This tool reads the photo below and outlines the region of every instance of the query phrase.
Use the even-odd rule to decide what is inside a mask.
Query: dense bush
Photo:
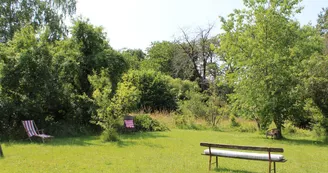
[[[233,115],[231,115],[230,118],[230,126],[233,127],[239,127],[240,125],[237,121],[235,116]]]
[[[101,135],[101,140],[104,142],[110,142],[114,141],[113,142],[121,140],[119,139],[119,135],[115,129],[107,129],[103,131]]]
[[[169,111],[177,109],[177,105],[174,93],[172,92],[172,88],[169,84],[169,77],[161,74],[161,73],[153,71],[141,71],[131,70],[122,77],[123,83],[127,82],[131,82],[140,92],[140,102],[138,102],[138,109],[143,109],[149,112],[166,110]]]
[[[0,133],[1,139],[15,138],[20,138],[22,126],[21,120],[32,119],[38,121],[38,126],[46,126],[48,130],[55,132],[51,135],[61,135],[56,125],[60,124],[61,128],[69,130],[68,134],[75,134],[83,132],[83,130],[77,130],[73,132],[79,125],[90,125],[91,116],[96,114],[96,110],[97,106],[92,97],[93,89],[88,78],[89,75],[99,74],[102,69],[107,69],[110,82],[111,97],[116,90],[116,88],[122,74],[126,69],[127,65],[122,56],[112,49],[111,49],[101,28],[92,26],[86,21],[75,21],[72,31],[72,37],[67,39],[54,42],[47,42],[47,33],[37,33],[31,26],[27,26],[14,34],[14,38],[5,44],[0,43],[0,114]],[[88,127],[96,127],[92,125]]]
[[[182,80],[178,78],[169,78],[169,83],[172,88],[172,91],[176,97],[176,98],[178,101],[187,100],[191,99],[190,92],[200,92],[200,89],[197,83],[187,80]]]
[[[151,118],[148,114],[141,114],[143,115],[138,115],[134,117],[134,122],[136,131],[165,131],[170,129],[163,124],[156,120]]]
[[[179,104],[179,112],[184,115],[187,115],[192,116],[196,118],[203,118],[206,116],[207,110],[208,109],[206,103],[207,96],[201,93],[192,91],[187,91],[186,94],[186,96],[188,99],[180,101]]]
[[[176,126],[181,129],[185,129],[202,130],[207,129],[207,127],[206,126],[201,124],[197,124],[195,118],[193,116],[187,115],[175,115],[174,117],[174,121]]]

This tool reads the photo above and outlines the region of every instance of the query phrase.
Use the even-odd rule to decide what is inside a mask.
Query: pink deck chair
[[[133,116],[125,116],[124,119],[124,124],[125,128],[130,129],[134,129],[135,128],[133,120]]]
[[[125,127],[128,128],[134,128],[134,125],[133,120],[124,120],[125,124]]]
[[[39,130],[38,130],[36,125],[34,121],[35,120],[25,120],[23,121],[22,122],[24,127],[30,140],[32,141],[31,138],[34,137],[40,137],[44,143],[45,141],[45,139],[50,139],[54,137],[49,135],[44,134],[43,129]]]

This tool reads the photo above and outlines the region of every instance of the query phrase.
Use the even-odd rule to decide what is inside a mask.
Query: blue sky
[[[215,27],[213,31],[214,35],[220,33],[220,24],[218,16],[226,16],[231,13],[235,9],[239,9],[243,8],[243,0],[91,0],[78,0],[77,7],[77,14],[90,19],[91,23],[98,26],[102,26],[107,34],[111,46],[116,49],[129,48],[135,48],[146,49],[154,41],[159,41],[166,40],[171,41],[181,33],[179,28],[190,29],[195,29],[198,27],[204,27],[210,23],[214,23]],[[304,0],[300,5],[304,7],[303,12],[295,17],[303,24],[311,23],[315,24],[319,13],[323,7],[328,7],[328,0]]]

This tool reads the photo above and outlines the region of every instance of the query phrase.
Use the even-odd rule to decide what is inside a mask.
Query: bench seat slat
[[[237,151],[219,150],[215,149],[211,149],[211,155],[214,156],[227,157],[234,158],[247,159],[252,160],[256,160],[269,161],[269,158],[268,154],[258,153],[241,152]],[[275,154],[271,154],[271,161],[278,162],[285,160],[283,155]],[[203,154],[206,155],[210,155],[209,149],[205,149]]]
[[[242,150],[247,150],[258,151],[262,151],[279,152],[284,152],[283,148],[278,148],[262,147],[247,146],[231,145],[221,144],[207,143],[203,142],[199,144],[201,145],[200,146],[210,147],[221,148],[233,149]]]
[[[249,160],[260,161],[264,161],[268,162],[268,160],[260,160],[256,159],[242,158],[235,157],[221,156],[217,156],[220,157],[229,158],[238,159]],[[288,160],[284,159],[283,160],[275,161],[273,162],[285,162]],[[200,155],[211,156],[208,154],[203,154],[203,153]],[[215,157],[215,155],[211,155],[214,157]]]

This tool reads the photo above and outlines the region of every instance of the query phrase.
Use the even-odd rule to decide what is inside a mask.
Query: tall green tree
[[[173,67],[173,63],[172,63],[174,55],[176,51],[175,46],[173,43],[167,41],[164,41],[160,42],[152,42],[151,46],[147,49],[147,58],[145,62],[144,60],[144,66],[148,66],[148,68],[158,71],[162,72],[164,74],[169,75],[173,77],[174,76]]]
[[[7,45],[3,46],[1,50],[2,54],[1,85],[0,108],[2,125],[1,128],[3,135],[15,136],[21,124],[19,120],[26,119],[35,119],[39,121],[44,122],[47,116],[58,116],[61,105],[61,87],[57,79],[57,75],[53,73],[51,52],[47,41],[42,39],[38,40],[35,32],[32,26],[27,26],[15,34],[13,40],[9,41]],[[40,38],[44,38],[42,34]]]
[[[33,26],[34,30],[44,29],[48,30],[48,36],[47,36],[49,40],[56,40],[61,38],[67,34],[67,30],[64,21],[66,17],[74,15],[76,10],[76,0],[0,0],[0,39],[6,42],[14,37],[14,33],[19,30],[23,27],[27,25]]]
[[[72,41],[79,46],[80,57],[79,55],[76,60],[79,66],[79,80],[78,89],[80,94],[86,93],[91,99],[92,92],[92,88],[88,78],[89,75],[93,75],[93,72],[100,72],[100,69],[105,68],[109,68],[110,78],[112,86],[112,90],[115,91],[120,78],[123,72],[127,70],[127,63],[121,54],[111,48],[106,37],[106,33],[104,32],[102,27],[97,27],[90,24],[88,20],[79,19],[74,21],[74,25],[72,29]]]
[[[306,27],[301,28],[299,23],[292,19],[293,15],[300,12],[301,8],[298,6],[299,0],[284,1],[280,0],[245,0],[244,3],[247,9],[239,10],[235,10],[227,19],[221,18],[222,24],[222,29],[226,32],[220,35],[220,46],[219,50],[227,65],[233,66],[234,72],[227,75],[234,89],[234,93],[229,96],[235,111],[240,114],[244,114],[258,120],[264,126],[272,121],[281,132],[284,121],[292,115],[297,115],[302,108],[297,102],[297,86],[300,81],[298,77],[300,62],[304,59],[309,57],[314,51],[320,51],[320,41],[312,27]]]
[[[145,58],[146,54],[140,49],[123,49],[121,52],[129,67],[127,68],[137,70],[141,68],[143,67],[140,67],[143,60],[145,60]]]
[[[319,15],[318,16],[317,23],[316,27],[317,29],[320,33],[320,34],[324,39],[324,49],[323,51],[325,55],[328,55],[328,8],[323,8]]]
[[[319,54],[315,54],[308,59],[304,61],[303,60],[304,70],[302,74],[304,78],[304,89],[306,96],[306,98],[310,98],[312,103],[312,109],[318,112],[310,111],[313,114],[318,114],[313,117],[313,123],[318,124],[325,129],[326,140],[328,140],[328,83],[328,75],[327,71],[328,67],[328,56],[324,56]]]

